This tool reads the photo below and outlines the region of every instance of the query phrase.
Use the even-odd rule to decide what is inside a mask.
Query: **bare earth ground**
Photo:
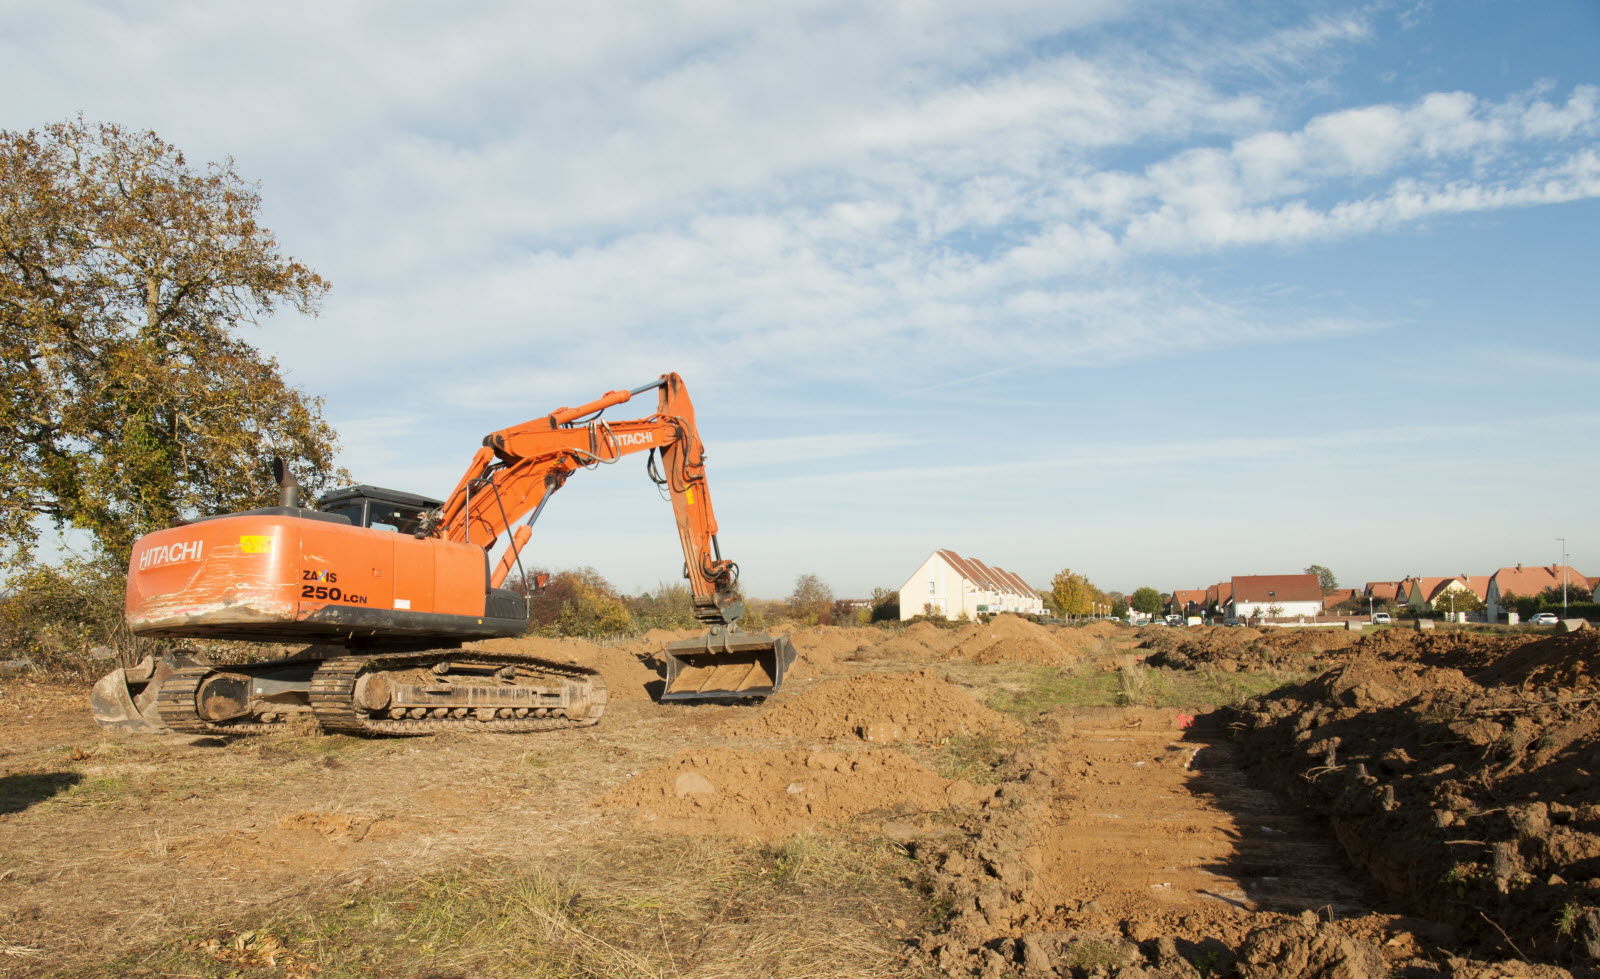
[[[650,644],[562,647],[605,672],[614,700],[599,726],[570,732],[374,740],[320,736],[112,739],[89,721],[86,688],[3,681],[0,702],[0,974],[202,976],[771,976],[1098,975],[1151,976],[1590,975],[1600,947],[1585,944],[1600,892],[1600,857],[1590,830],[1600,816],[1588,779],[1595,727],[1588,681],[1595,643],[1535,646],[1524,640],[1282,639],[1197,631],[1050,630],[1008,619],[956,631],[801,630],[795,681],[767,705],[665,706],[648,700]],[[1165,656],[1169,668],[1143,668],[1141,656]],[[1395,738],[1409,753],[1379,763]],[[1325,778],[1331,736],[1337,782]]]

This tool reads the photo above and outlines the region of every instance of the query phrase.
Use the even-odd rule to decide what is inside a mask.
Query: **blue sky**
[[[1198,587],[1231,576],[1328,565],[1347,583],[1555,561],[1564,535],[1579,570],[1600,575],[1600,516],[1596,515],[1600,278],[1600,6],[1592,2],[1165,2],[461,3],[143,4],[0,2],[0,128],[26,129],[77,114],[157,131],[197,161],[228,156],[261,186],[268,221],[285,248],[334,282],[321,318],[272,320],[251,336],[306,390],[323,396],[359,480],[432,494],[448,492],[484,433],[677,370],[696,398],[726,553],[741,563],[750,593],[781,598],[799,573],[820,573],[841,595],[899,586],[933,548],[948,547],[1018,572],[1038,587],[1069,565],[1108,589]],[[555,567],[591,564],[628,591],[675,579],[680,560],[668,510],[634,462],[570,481],[535,532],[536,561]]]

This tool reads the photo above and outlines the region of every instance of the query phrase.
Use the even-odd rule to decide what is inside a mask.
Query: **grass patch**
[[[1203,709],[1235,704],[1291,683],[1302,682],[1311,675],[1305,672],[1279,670],[1229,673],[1209,667],[1192,670],[1159,669],[1133,663],[1109,670],[1096,663],[1083,663],[1067,669],[1037,667],[996,686],[986,699],[987,706],[1028,723],[1055,709],[1130,706]]]
[[[377,975],[403,977],[666,977],[750,975],[913,977],[926,975],[905,954],[901,940],[909,922],[922,923],[930,911],[908,882],[915,869],[901,847],[891,842],[804,834],[771,845],[676,837],[643,837],[574,854],[560,866],[489,862],[329,898],[313,886],[304,905],[269,917],[195,925],[138,952],[60,974],[70,976],[112,975],[353,979]]]
[[[1119,689],[1116,672],[1081,665],[1068,669],[1045,667],[1029,668],[1012,682],[1001,684],[986,700],[989,707],[1027,722],[1046,712],[1061,708],[1081,708],[1113,705]]]
[[[991,731],[974,734],[958,734],[948,737],[929,754],[930,766],[942,777],[949,779],[960,779],[977,784],[995,784],[1002,780],[997,769],[1015,746]]]
[[[1312,674],[1304,671],[1274,670],[1228,673],[1207,665],[1195,670],[1166,670],[1146,668],[1149,673],[1143,704],[1156,707],[1188,707],[1207,708],[1237,705],[1251,698],[1290,684],[1305,682]]]

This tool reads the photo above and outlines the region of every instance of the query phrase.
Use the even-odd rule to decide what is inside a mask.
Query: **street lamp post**
[[[1567,592],[1568,582],[1566,542],[1566,538],[1556,538],[1562,545],[1562,570],[1563,586],[1562,590],[1563,600],[1563,618],[1567,618]]]

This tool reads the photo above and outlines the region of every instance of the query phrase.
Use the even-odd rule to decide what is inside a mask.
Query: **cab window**
[[[368,504],[368,526],[372,529],[391,531],[406,534],[413,534],[418,526],[422,511],[420,509],[373,501]]]

